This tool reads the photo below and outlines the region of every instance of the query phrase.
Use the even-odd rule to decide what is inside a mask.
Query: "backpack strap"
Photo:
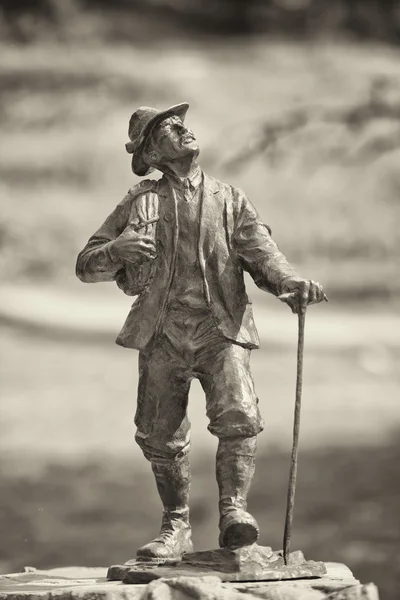
[[[142,229],[144,227],[146,229],[146,233],[150,233],[151,225],[159,220],[158,199],[157,192],[158,186],[158,181],[148,179],[141,182],[129,190],[129,194],[133,199],[129,219],[129,224],[136,230]],[[149,191],[153,194],[149,197],[148,195]],[[157,197],[154,197],[154,193]]]

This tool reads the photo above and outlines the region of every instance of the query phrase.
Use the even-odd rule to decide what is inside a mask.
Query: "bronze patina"
[[[260,346],[244,281],[244,272],[249,272],[258,287],[286,301],[295,313],[304,314],[306,305],[321,302],[325,293],[319,283],[300,277],[273,241],[270,230],[242,191],[204,173],[198,163],[199,147],[193,133],[184,123],[189,104],[183,103],[162,111],[143,106],[133,113],[129,125],[129,139],[125,149],[132,155],[132,171],[143,177],[156,168],[164,174],[160,180],[146,179],[132,188],[78,255],[76,273],[83,282],[115,281],[126,294],[137,296],[117,340],[119,345],[139,350],[139,382],[135,422],[137,429],[135,438],[151,465],[163,507],[161,531],[157,537],[137,550],[137,562],[112,570],[110,576],[123,578],[130,569],[133,574],[156,567],[180,564],[183,569],[215,562],[226,573],[229,568],[225,563],[245,564],[246,575],[233,579],[249,577],[257,564],[258,579],[262,578],[262,561],[270,557],[269,569],[282,569],[273,578],[282,579],[285,565],[299,576],[302,562],[257,546],[259,530],[256,520],[247,510],[247,497],[254,473],[257,438],[263,427],[250,367],[250,351]],[[193,554],[189,516],[190,467],[189,463],[190,425],[187,416],[188,394],[192,378],[198,378],[205,392],[209,431],[219,439],[216,461],[216,474],[219,491],[219,549],[199,558]],[[303,569],[303,576],[318,576],[324,570],[320,562]],[[134,574],[127,581],[135,580]]]

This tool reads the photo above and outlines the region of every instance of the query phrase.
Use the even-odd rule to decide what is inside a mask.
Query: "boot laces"
[[[183,518],[179,518],[181,515],[171,515],[171,513],[164,513],[161,528],[159,535],[156,539],[161,542],[167,543],[174,540],[175,537],[179,534],[181,530],[185,528],[185,522]]]
[[[163,542],[168,542],[172,540],[173,540],[175,532],[172,528],[166,527],[162,528],[158,537],[157,540]]]

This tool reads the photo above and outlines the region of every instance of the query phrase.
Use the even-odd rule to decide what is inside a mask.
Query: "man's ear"
[[[158,162],[158,161],[160,157],[158,153],[156,151],[152,150],[149,153],[148,151],[148,156],[151,160],[153,162]]]

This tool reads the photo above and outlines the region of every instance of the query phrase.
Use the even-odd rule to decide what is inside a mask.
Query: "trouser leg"
[[[198,377],[206,395],[207,416],[210,422],[208,428],[211,433],[220,439],[238,437],[249,438],[255,436],[263,430],[264,423],[259,410],[258,401],[250,368],[250,350],[224,340],[218,344],[217,341],[201,355],[202,364],[198,366],[199,373]]]
[[[242,546],[254,543],[258,538],[259,531],[257,523],[252,515],[247,512],[247,497],[255,470],[256,436],[263,428],[263,422],[258,409],[258,400],[255,393],[253,380],[250,371],[250,351],[237,345],[220,341],[220,345],[214,344],[212,357],[207,350],[202,357],[203,372],[199,377],[206,394],[207,404],[207,413],[210,419],[209,430],[220,439],[216,459],[216,473],[219,490],[220,530],[219,542],[221,546]]]
[[[174,353],[167,341],[161,340],[151,353],[141,355],[139,365],[140,374],[138,398],[138,407],[135,420],[138,429],[135,437],[145,456],[150,461],[163,507],[161,530],[159,536],[138,550],[137,555],[139,559],[162,562],[178,560],[185,553],[193,550],[189,520],[189,508],[188,504],[190,485],[190,469],[188,453],[190,440],[190,424],[186,414],[190,377],[185,366]]]
[[[188,453],[190,445],[190,423],[187,416],[188,395],[192,376],[187,366],[176,353],[173,348],[163,336],[153,347],[149,353],[139,353],[139,382],[135,423],[137,427],[135,438],[147,459],[153,462],[178,461]]]

